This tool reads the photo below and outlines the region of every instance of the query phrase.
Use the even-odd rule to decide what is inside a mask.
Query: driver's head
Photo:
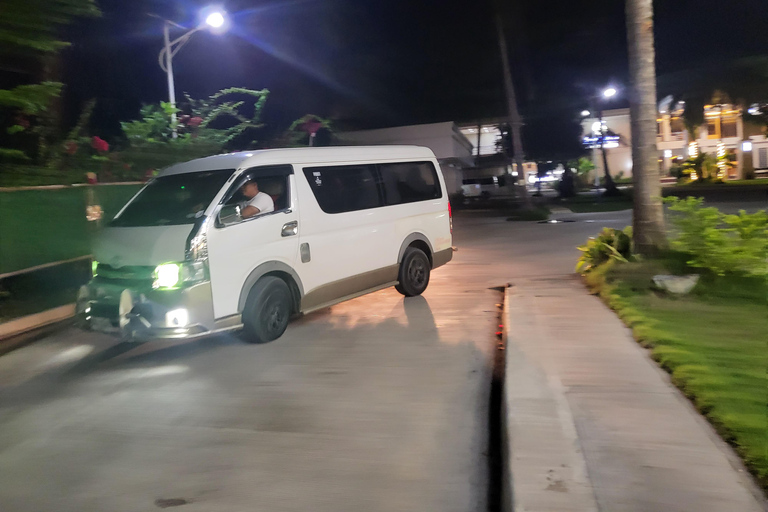
[[[259,192],[258,183],[254,180],[249,180],[241,187],[241,191],[243,195],[250,199],[256,196]]]

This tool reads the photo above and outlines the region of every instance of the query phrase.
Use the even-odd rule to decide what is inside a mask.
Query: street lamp
[[[205,20],[205,23],[209,26],[216,29],[221,28],[225,24],[225,20],[224,15],[220,12],[216,11],[208,15]]]
[[[605,172],[606,188],[606,193],[614,194],[616,188],[611,177],[609,172],[604,140],[607,128],[603,124],[603,102],[608,101],[619,93],[613,85],[601,90],[599,94],[593,94],[590,98],[590,111],[586,110],[582,112],[582,116],[587,117],[593,112],[597,111],[597,120],[593,125],[593,131],[597,131],[599,137],[603,163]],[[598,173],[596,171],[594,185],[598,191],[600,181]]]
[[[585,109],[585,110],[582,111],[581,114],[582,117],[588,117],[592,114],[591,113],[590,111]]]
[[[173,73],[172,60],[184,44],[186,44],[194,33],[203,30],[207,30],[215,34],[220,34],[228,30],[229,22],[226,12],[219,8],[211,6],[201,10],[200,17],[202,22],[182,35],[173,40],[170,39],[170,26],[184,29],[186,28],[169,20],[163,19],[164,46],[158,56],[159,65],[167,75],[169,101],[172,107],[176,106],[175,87]],[[175,111],[171,115],[173,130],[173,138],[177,138],[176,124],[177,118]]]

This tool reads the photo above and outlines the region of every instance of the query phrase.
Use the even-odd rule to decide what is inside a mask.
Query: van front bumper
[[[95,276],[89,284],[82,287],[78,296],[76,312],[81,321],[90,329],[117,334],[128,339],[180,339],[196,337],[208,334],[217,329],[213,314],[211,286],[209,280],[192,286],[175,289],[155,289],[143,283],[122,283],[114,279],[105,279]]]

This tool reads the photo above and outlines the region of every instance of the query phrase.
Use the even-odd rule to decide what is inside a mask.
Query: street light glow
[[[581,112],[581,116],[583,117],[587,117],[591,114],[589,110],[584,110]]]
[[[211,27],[215,28],[219,28],[223,26],[225,22],[224,15],[220,12],[214,12],[206,16],[205,23]]]
[[[617,90],[613,87],[609,87],[603,91],[603,96],[606,98],[610,98],[616,95],[617,94]]]

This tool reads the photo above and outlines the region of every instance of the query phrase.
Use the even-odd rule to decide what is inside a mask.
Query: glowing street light
[[[210,14],[206,17],[205,22],[207,25],[213,28],[219,28],[223,26],[225,22],[225,18],[223,14],[217,11]]]
[[[617,90],[613,87],[608,87],[602,93],[604,98],[610,98],[616,95],[617,94]]]
[[[158,56],[158,61],[161,68],[166,72],[168,85],[169,97],[169,102],[173,108],[176,104],[174,79],[173,75],[172,58],[176,55],[183,45],[187,43],[193,34],[202,30],[207,30],[215,34],[223,34],[229,27],[229,19],[225,11],[215,6],[211,6],[204,9],[200,12],[200,19],[204,20],[196,27],[189,30],[182,35],[171,41],[169,33],[171,25],[178,28],[186,28],[171,21],[163,19],[164,45]],[[171,114],[173,127],[173,138],[177,138],[176,123],[176,113]],[[150,15],[156,17],[156,15]]]
[[[587,117],[591,115],[591,112],[588,110],[584,110],[581,112],[581,116],[583,117]]]

